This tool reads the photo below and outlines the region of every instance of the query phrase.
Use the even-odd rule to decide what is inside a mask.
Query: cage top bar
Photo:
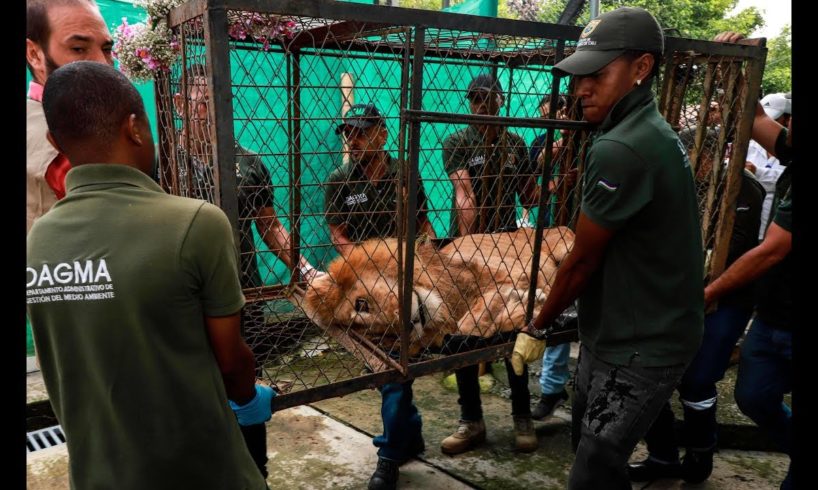
[[[215,8],[273,14],[303,16],[336,20],[353,20],[361,22],[382,23],[391,23],[397,25],[416,25],[431,28],[458,30],[469,30],[520,37],[551,38],[577,40],[581,31],[580,27],[496,18],[425,10],[342,2],[330,0],[192,0],[172,10],[169,16],[170,26],[174,27],[201,15],[209,8]]]

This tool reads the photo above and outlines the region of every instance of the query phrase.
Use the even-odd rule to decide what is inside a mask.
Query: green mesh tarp
[[[349,74],[354,82],[354,103],[374,103],[386,119],[388,136],[386,148],[393,157],[399,157],[401,54],[390,59],[357,59],[329,49],[316,51],[304,49],[300,57],[301,139],[301,199],[300,214],[301,251],[312,264],[322,268],[338,254],[332,244],[324,213],[324,190],[322,185],[332,171],[342,165],[342,139],[334,130],[341,120],[343,98],[340,88],[342,74]],[[270,172],[275,198],[275,211],[287,229],[291,229],[289,188],[292,172],[289,152],[292,141],[288,124],[287,61],[282,52],[234,49],[231,53],[233,93],[234,131],[241,145],[259,154]],[[421,133],[419,167],[430,208],[429,218],[438,237],[446,237],[449,231],[453,188],[443,168],[442,144],[446,136],[466,126],[462,124],[424,124]],[[453,65],[440,58],[429,57],[425,65],[422,108],[426,111],[468,113],[465,95],[468,84],[477,74],[490,71],[486,64]],[[497,76],[508,94],[506,106],[501,114],[517,117],[539,117],[538,109],[541,97],[552,89],[550,71],[546,69],[511,70],[501,65],[496,68]],[[268,285],[288,283],[289,270],[269,249],[254,229],[262,280]],[[529,128],[511,128],[529,144],[544,130]],[[440,36],[438,32],[426,32],[429,37]],[[567,79],[563,79],[562,91],[566,90]],[[537,220],[535,209],[529,220]]]

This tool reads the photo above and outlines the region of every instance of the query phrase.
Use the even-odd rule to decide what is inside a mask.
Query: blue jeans
[[[566,343],[546,348],[542,361],[542,371],[540,377],[541,395],[555,394],[562,392],[570,376],[568,365],[570,354],[570,343]]]
[[[729,364],[730,356],[737,341],[745,329],[752,313],[750,309],[733,307],[725,305],[705,316],[703,340],[697,353],[686,370],[679,384],[678,389],[684,412],[684,421],[685,447],[697,450],[709,450],[715,447],[717,432],[716,407],[717,392],[716,383],[722,379]],[[668,402],[657,417],[645,437],[650,455],[654,458],[668,462],[678,461],[678,447],[674,431],[674,416]]]
[[[381,414],[384,428],[384,433],[373,438],[373,444],[379,448],[378,456],[390,460],[402,462],[414,457],[418,446],[422,440],[422,422],[420,414],[413,402],[413,395],[412,386],[414,379],[403,383],[388,383],[379,388],[382,398]]]
[[[742,347],[741,357],[735,391],[735,397],[740,410],[770,435],[774,442],[787,454],[791,453],[792,433],[792,416],[790,408],[783,401],[784,395],[792,391],[792,332],[773,328],[756,316]]]

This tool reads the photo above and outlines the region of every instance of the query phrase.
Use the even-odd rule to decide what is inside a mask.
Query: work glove
[[[517,336],[511,357],[511,363],[514,371],[517,376],[522,376],[525,366],[530,363],[542,358],[546,347],[546,343],[545,339],[538,339],[526,333],[521,332]]]
[[[255,384],[255,395],[250,401],[243,405],[239,405],[229,399],[229,405],[237,417],[239,425],[246,426],[260,424],[270,420],[272,414],[271,399],[277,395],[271,387],[263,385]]]
[[[518,334],[512,354],[511,359],[512,366],[516,375],[521,376],[526,365],[542,358],[546,347],[547,340],[547,336],[553,332],[575,329],[577,325],[578,312],[575,304],[567,307],[548,328],[541,330],[537,330],[533,328],[533,320],[529,327],[530,334],[523,332]]]

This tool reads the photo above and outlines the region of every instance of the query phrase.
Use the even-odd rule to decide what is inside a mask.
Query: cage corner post
[[[212,145],[215,161],[215,195],[218,205],[226,214],[231,224],[236,245],[240,243],[240,233],[237,179],[235,168],[235,159],[233,125],[233,105],[227,11],[224,0],[209,0],[207,9],[204,14],[205,40],[209,98],[213,103],[209,105],[210,117],[215,123],[215,140]]]

